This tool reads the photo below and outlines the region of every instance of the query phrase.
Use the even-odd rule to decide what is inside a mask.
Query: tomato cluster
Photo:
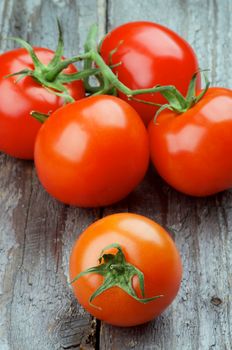
[[[98,207],[112,204],[127,196],[142,180],[147,170],[150,156],[156,170],[165,181],[177,190],[192,196],[204,196],[213,194],[232,187],[232,160],[228,155],[232,150],[232,91],[225,88],[209,87],[209,82],[202,90],[198,63],[194,51],[186,41],[168,28],[149,22],[132,22],[120,26],[106,35],[98,47],[96,43],[96,27],[92,26],[86,42],[84,53],[68,59],[63,58],[63,40],[59,24],[59,42],[55,52],[44,48],[34,48],[21,39],[14,38],[24,47],[4,53],[0,57],[0,150],[14,157],[25,159],[34,159],[38,176],[45,189],[53,196],[64,203],[84,207]],[[169,305],[176,295],[180,285],[182,268],[178,252],[172,240],[163,228],[147,218],[128,213],[109,216],[90,226],[81,236],[75,245],[70,259],[70,273],[75,294],[82,305],[93,315],[112,324],[127,326],[143,323],[155,317]],[[84,68],[78,72],[73,63],[80,60],[84,61]],[[91,84],[90,76],[95,76],[96,85]]]

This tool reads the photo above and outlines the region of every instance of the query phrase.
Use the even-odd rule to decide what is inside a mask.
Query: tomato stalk
[[[200,72],[196,72],[190,82],[188,91],[186,97],[185,97],[177,90],[175,86],[170,85],[164,86],[157,85],[152,88],[132,90],[122,83],[113,72],[110,66],[107,65],[100,54],[96,44],[97,26],[93,25],[89,32],[85,46],[85,53],[82,55],[76,57],[85,60],[84,55],[87,57],[87,62],[84,68],[86,67],[90,70],[91,63],[98,67],[102,77],[101,82],[102,84],[97,88],[93,94],[116,94],[117,89],[127,96],[128,100],[133,99],[139,102],[161,107],[157,112],[156,118],[160,112],[165,109],[169,109],[179,113],[184,113],[201,99],[207,91],[210,84],[205,76],[205,87],[199,95],[196,95],[196,80],[197,76]],[[162,105],[135,98],[134,96],[149,93],[161,93],[169,103]],[[91,90],[89,82],[89,76],[83,81],[87,82],[87,89]],[[114,53],[123,42],[120,42],[117,48],[114,49],[111,53],[111,57]]]
[[[86,92],[92,95],[110,94],[117,95],[117,90],[127,96],[128,100],[134,100],[146,104],[154,105],[159,107],[155,117],[164,109],[168,109],[180,113],[184,113],[201,99],[206,92],[210,84],[206,78],[206,85],[204,89],[200,94],[196,96],[196,79],[198,72],[195,73],[190,83],[186,98],[177,90],[175,86],[170,85],[164,86],[157,85],[153,87],[145,89],[139,89],[133,90],[129,88],[119,80],[112,70],[116,66],[122,64],[119,62],[113,66],[107,65],[101,56],[97,44],[97,26],[94,25],[90,28],[84,48],[84,53],[67,59],[62,59],[64,43],[61,28],[58,21],[59,38],[57,48],[53,58],[48,65],[42,64],[30,44],[19,38],[9,38],[18,42],[27,50],[31,57],[34,64],[34,70],[26,69],[7,76],[19,76],[20,79],[26,76],[30,76],[52,93],[64,98],[64,102],[74,102],[73,98],[69,93],[66,84],[78,80],[83,80],[85,86]],[[143,100],[135,97],[136,95],[149,94],[159,93],[164,96],[168,103],[162,105]],[[84,61],[84,69],[78,72],[71,74],[62,73],[69,65],[79,61]],[[94,75],[98,82],[98,86],[91,86],[89,78]],[[123,42],[122,40],[118,45],[110,54],[110,59]],[[38,119],[42,122],[45,120],[44,115]],[[35,113],[31,113],[33,117]]]
[[[99,258],[99,265],[91,267],[84,271],[78,274],[71,282],[72,283],[76,282],[81,277],[91,273],[98,274],[104,277],[104,281],[94,293],[90,296],[89,303],[94,306],[95,306],[92,302],[97,296],[101,294],[105,291],[111,288],[116,287],[120,288],[134,299],[139,302],[144,304],[157,299],[164,296],[163,295],[159,295],[149,298],[145,298],[144,284],[144,275],[142,271],[141,271],[133,265],[127,262],[124,254],[121,247],[118,243],[113,243],[113,244],[106,246],[102,251]],[[143,298],[139,298],[136,293],[133,287],[132,282],[134,276],[138,276],[139,284]],[[108,249],[116,248],[118,253],[114,254],[105,253]]]

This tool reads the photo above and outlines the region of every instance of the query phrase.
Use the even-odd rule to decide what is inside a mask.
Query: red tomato
[[[0,55],[0,145],[0,150],[14,157],[26,159],[33,159],[35,138],[42,124],[29,115],[31,111],[37,111],[43,113],[54,111],[63,104],[63,99],[53,94],[36,82],[30,77],[26,77],[16,83],[17,77],[3,78],[7,75],[17,72],[26,68],[33,69],[32,59],[25,49],[16,49]],[[84,97],[84,89],[82,81],[76,81],[67,86],[71,95],[75,99],[79,99]],[[53,51],[43,48],[34,48],[35,52],[43,64],[48,64],[54,55]],[[73,73],[78,70],[72,65],[66,69],[65,73]]]
[[[156,124],[151,120],[149,127],[150,146],[152,161],[159,174],[172,186],[179,191],[189,195],[198,196],[204,196],[211,195],[232,187],[232,159],[230,155],[232,151],[232,91],[224,88],[209,88],[204,97],[194,106],[186,112],[182,114],[177,114],[171,111],[165,110],[159,116]]]
[[[182,270],[180,257],[176,247],[173,241],[167,232],[159,225],[153,221],[143,216],[129,213],[121,213],[108,216],[90,225],[81,235],[75,244],[70,259],[70,279],[72,280],[81,272],[91,267],[99,265],[98,259],[102,250],[107,246],[113,243],[118,243],[121,247],[127,263],[132,264],[144,274],[145,298],[161,295],[163,296],[144,304],[129,295],[119,287],[115,286],[106,290],[93,299],[91,304],[89,300],[91,296],[103,283],[103,276],[96,273],[85,275],[78,280],[72,283],[75,295],[82,306],[90,313],[97,318],[114,325],[123,326],[131,326],[144,323],[158,316],[174,299],[179,289],[182,275]],[[137,295],[141,297],[138,278],[134,277],[132,281],[133,288]],[[118,265],[116,279],[121,274],[127,278],[123,269]],[[112,273],[113,278],[114,270],[117,266],[111,263],[108,268]],[[107,249],[107,254],[114,254],[118,251],[114,249]]]
[[[118,27],[107,34],[102,43],[100,51],[102,56],[107,64],[110,64],[110,52],[117,47],[117,51],[112,56],[112,64],[116,64],[121,62],[121,64],[113,69],[114,73],[118,75],[119,80],[132,89],[150,88],[156,85],[174,85],[184,96],[187,92],[189,82],[193,75],[198,69],[198,65],[196,55],[188,43],[182,38],[174,32],[167,28],[155,23],[147,22],[131,22]],[[156,107],[133,101],[128,101],[137,111],[146,125],[154,116],[157,109]],[[165,104],[165,99],[158,93],[154,94],[138,95],[134,97],[156,103]],[[119,97],[127,100],[126,96],[119,92]],[[198,77],[197,84],[197,88],[200,88],[200,78]]]
[[[144,126],[135,110],[129,105],[117,97],[101,95],[86,98],[61,108],[51,115],[40,130],[35,147],[35,162],[39,178],[47,191],[53,196],[61,201],[69,204],[87,207],[104,206],[115,202],[121,199],[131,192],[143,178],[148,166],[149,154],[148,136]]]

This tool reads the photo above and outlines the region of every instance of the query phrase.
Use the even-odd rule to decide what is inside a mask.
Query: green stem
[[[87,53],[90,51],[90,46],[93,45],[93,41],[95,42],[97,35],[97,27],[96,25],[92,25],[88,34],[87,39],[84,45],[84,52]],[[89,77],[86,77],[83,79],[85,88],[86,90],[87,91],[92,93],[97,91],[102,88],[103,81],[101,81],[97,78],[99,77],[97,75],[96,77],[99,81],[100,87],[96,88],[97,87],[92,87],[90,83],[89,82]],[[84,70],[87,70],[91,68],[92,66],[92,58],[90,57],[84,60]]]
[[[99,73],[99,69],[97,68],[92,68],[85,70],[77,72],[78,73],[73,73],[67,74],[63,73],[59,78],[60,82],[67,83],[73,82],[74,81],[81,80],[87,77],[98,74]]]
[[[61,71],[62,71],[66,68],[72,63],[73,63],[84,60],[92,57],[90,53],[84,53],[84,54],[73,57],[71,59],[67,59],[60,62],[55,68],[51,70],[46,74],[45,75],[45,79],[50,82],[50,81],[54,81]]]
[[[34,64],[34,70],[25,69],[10,75],[17,75],[22,78],[28,75],[32,77],[33,79],[53,93],[64,98],[65,102],[73,102],[74,100],[69,94],[66,84],[78,80],[83,80],[85,85],[86,91],[94,95],[105,94],[112,94],[116,95],[118,90],[127,96],[128,100],[133,99],[133,96],[147,94],[160,93],[169,102],[164,105],[158,107],[160,107],[157,113],[160,113],[163,109],[167,108],[181,114],[186,111],[199,101],[204,95],[209,87],[209,83],[206,78],[206,85],[203,91],[196,97],[195,92],[196,88],[197,72],[194,76],[190,84],[186,98],[172,85],[164,86],[155,86],[150,88],[133,90],[129,88],[119,80],[112,70],[112,68],[123,63],[119,62],[116,66],[108,66],[100,55],[96,42],[97,36],[97,26],[93,25],[90,30],[85,45],[85,52],[69,59],[62,59],[63,47],[63,41],[61,27],[58,21],[59,39],[56,51],[53,58],[48,65],[44,65],[38,58],[32,46],[23,40],[16,38],[11,38],[19,43],[29,52]],[[79,61],[84,61],[84,69],[77,73],[69,74],[62,73],[69,65]],[[89,78],[93,75],[99,81],[99,86],[91,86]],[[152,102],[134,98],[135,101],[152,105],[157,105]],[[110,52],[110,60],[120,45],[124,45],[121,41],[118,46]]]
[[[31,110],[30,115],[33,117],[38,121],[43,124],[47,119],[49,116],[49,114],[46,114],[34,111],[32,111]]]
[[[160,86],[158,85],[150,88],[133,90],[129,88],[119,80],[117,76],[113,72],[110,66],[107,65],[100,54],[96,44],[97,28],[96,26],[92,26],[88,35],[85,47],[85,54],[89,54],[85,63],[85,67],[89,67],[94,62],[98,67],[101,73],[101,77],[102,83],[99,87],[94,89],[90,86],[88,76],[85,80],[85,85],[88,90],[94,92],[94,95],[101,94],[111,94],[116,91],[120,91],[128,97],[128,100],[133,99],[133,96],[145,94],[149,94],[160,93],[169,102],[165,104],[165,107],[161,105],[158,113],[165,108],[178,112],[176,113],[182,113],[186,111],[199,101],[205,94],[209,86],[209,82],[206,79],[206,85],[203,91],[200,95],[196,96],[196,79],[198,72],[192,77],[186,98],[177,90],[175,86],[170,85],[166,86]],[[153,103],[137,99],[137,102],[154,105]],[[111,57],[117,51],[119,44],[115,49],[111,51]],[[120,42],[119,45],[124,44]]]
[[[156,86],[151,88],[145,89],[141,89],[133,90],[129,88],[118,79],[111,69],[105,62],[99,53],[97,49],[96,42],[96,28],[95,26],[91,28],[86,44],[86,48],[90,50],[88,52],[93,62],[94,61],[101,71],[102,75],[104,79],[104,86],[109,85],[112,90],[112,86],[123,93],[129,98],[133,96],[141,94],[154,93],[160,92],[166,97],[167,95],[178,101],[179,105],[183,108],[187,105],[185,99],[179,91],[173,86]],[[107,88],[104,88],[104,92],[107,92]],[[98,94],[101,90],[103,89],[99,89]]]
[[[133,90],[129,88],[121,82],[118,79],[112,71],[105,63],[103,59],[99,55],[94,52],[92,55],[93,58],[101,70],[103,75],[107,77],[108,80],[111,84],[112,85],[123,93],[129,98],[136,95],[151,93],[155,93],[159,92],[164,94],[168,92],[176,96],[176,97],[183,105],[185,104],[185,100],[181,93],[173,86],[172,85],[166,86],[156,86],[151,88],[143,89],[139,89]]]

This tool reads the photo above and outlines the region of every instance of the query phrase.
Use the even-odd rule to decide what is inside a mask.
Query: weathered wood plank
[[[77,304],[67,283],[68,269],[68,259],[73,241],[82,230],[91,222],[99,217],[99,210],[85,210],[70,208],[59,203],[49,197],[38,183],[32,162],[17,161],[1,154],[0,161],[0,232],[0,350],[41,350],[85,348],[94,349],[96,326],[91,317]],[[93,0],[84,1],[54,0],[45,1],[39,0],[1,0],[0,5],[0,22],[2,38],[10,35],[19,36],[29,40],[34,45],[48,46],[54,49],[57,41],[56,17],[60,18],[61,23],[64,29],[65,51],[66,55],[72,55],[82,48],[87,29],[94,22],[99,22],[100,30],[104,30],[105,22],[104,1],[100,0],[99,4]],[[15,44],[1,39],[1,51],[12,48]]]
[[[180,292],[176,300],[172,305],[161,317],[146,325],[129,329],[120,329],[103,324],[101,328],[100,341],[100,349],[129,350],[161,350],[179,349],[190,350],[203,349],[228,350],[232,348],[232,312],[231,308],[232,260],[232,249],[231,245],[232,237],[231,223],[232,217],[232,195],[229,191],[207,199],[192,199],[177,193],[162,182],[153,171],[150,171],[144,182],[134,193],[129,196],[128,201],[118,205],[116,209],[140,213],[149,216],[165,226],[175,230],[175,241],[181,252],[184,266],[184,276]],[[150,20],[166,25],[184,36],[193,46],[197,52],[201,67],[211,69],[209,75],[214,84],[232,87],[232,68],[230,64],[230,53],[232,49],[230,38],[232,34],[231,21],[232,1],[198,1],[192,0],[180,1],[162,0],[154,1],[144,0],[135,4],[132,0],[125,1],[121,0],[117,1],[110,0],[108,8],[108,29],[128,21],[137,20]],[[104,215],[113,212],[116,207],[106,209]]]
[[[59,349],[94,348],[96,339],[96,325],[76,302],[67,284],[68,259],[72,244],[77,235],[91,222],[100,216],[100,210],[84,210],[67,207],[50,198],[43,190],[39,184],[31,163],[13,160],[1,154],[0,161],[0,309],[0,350]],[[151,170],[142,185],[126,199],[117,205],[104,210],[104,215],[118,211],[131,211],[146,215],[175,230],[175,240],[181,251],[185,268],[182,288],[176,301],[160,318],[147,325],[130,329],[115,328],[102,324],[99,349],[140,349],[149,350],[182,349],[186,350],[205,349],[232,349],[231,328],[232,249],[231,245],[232,201],[232,194],[228,192],[208,199],[196,200],[178,194],[163,183]],[[0,5],[0,24],[2,36],[18,35],[28,39],[34,44],[55,47],[57,36],[55,28],[55,18],[59,17],[66,28],[64,34],[67,54],[74,54],[83,43],[87,29],[92,22],[98,21],[102,36],[106,25],[110,28],[128,20],[145,19],[156,21],[167,25],[186,37],[197,51],[202,68],[212,68],[210,75],[215,84],[232,86],[232,68],[229,61],[232,48],[230,23],[231,19],[232,2],[226,0],[205,2],[191,0],[183,1],[159,0],[155,2],[144,0],[135,4],[132,0],[110,0],[107,8],[105,0],[89,0],[85,1],[73,0],[1,0]],[[1,51],[13,47],[14,43],[1,40]],[[104,22],[106,9],[108,8],[108,23]]]

